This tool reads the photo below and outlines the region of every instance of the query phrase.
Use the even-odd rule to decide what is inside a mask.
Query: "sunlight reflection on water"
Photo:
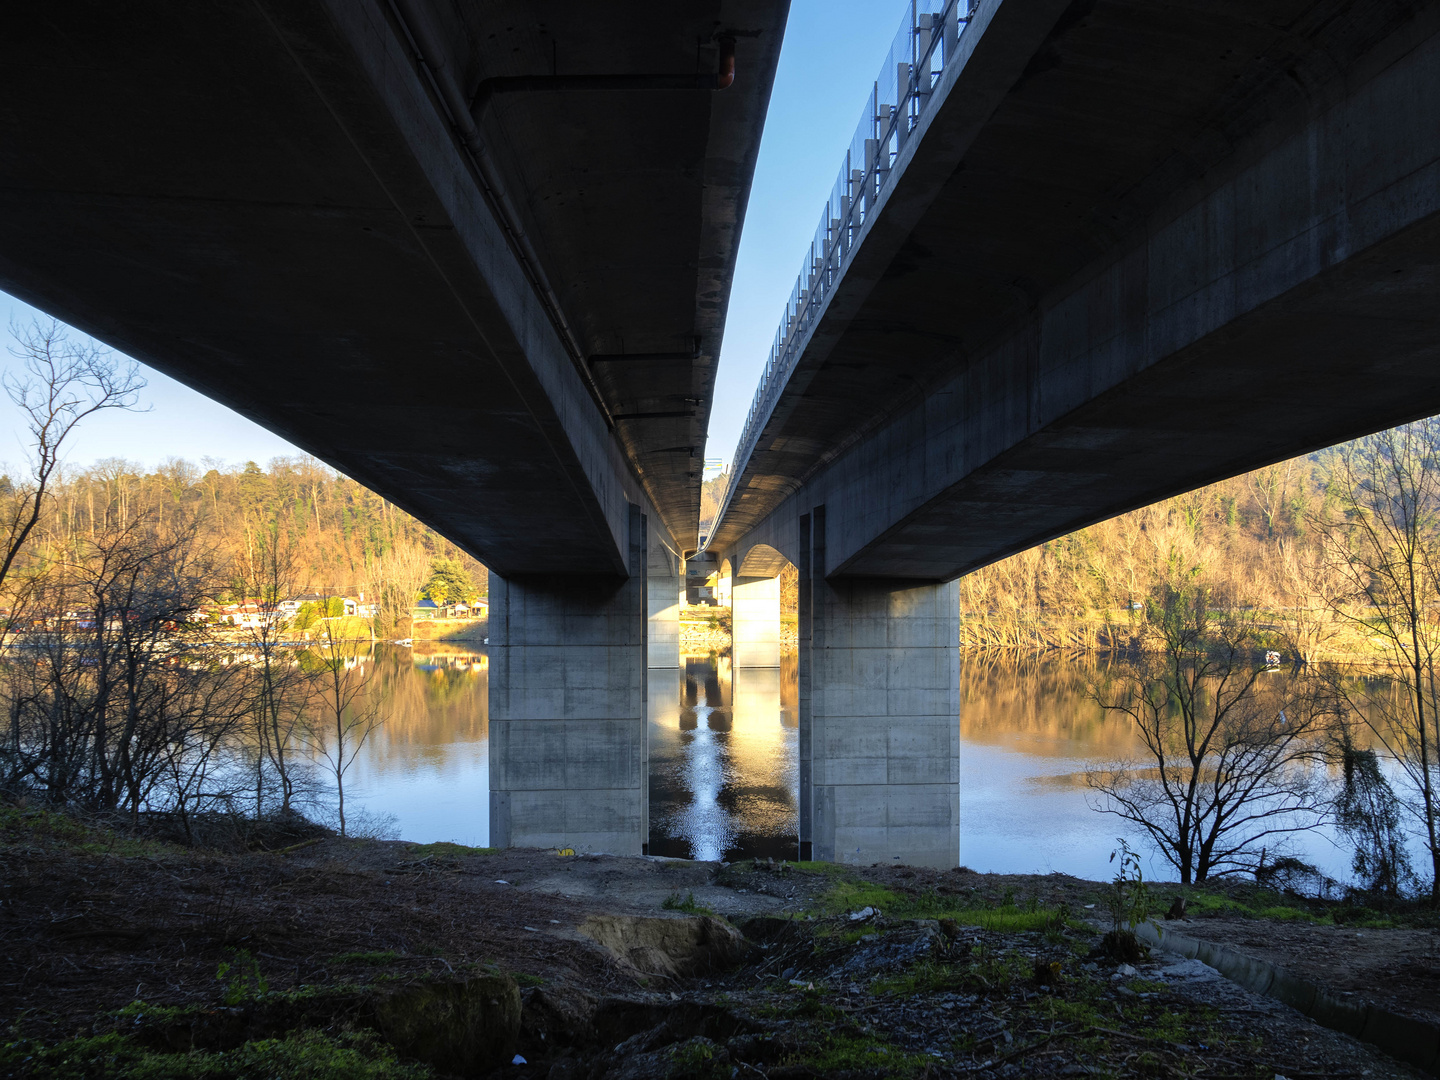
[[[1104,880],[1114,872],[1108,858],[1120,835],[1139,840],[1119,819],[1092,811],[1084,781],[1085,768],[1114,760],[1134,749],[1134,738],[1123,720],[1106,716],[1084,691],[1095,661],[1051,658],[962,662],[960,733],[960,862],[975,869],[1000,872],[1061,872]],[[651,853],[690,858],[795,857],[798,772],[796,656],[791,651],[778,668],[732,669],[729,657],[687,658],[682,669],[651,669],[649,729]],[[374,815],[395,814],[401,838],[425,842],[443,839],[482,846],[488,843],[488,661],[483,651],[440,646],[423,653],[383,646],[376,650],[375,692],[382,694],[388,724],[361,753],[350,779],[352,797]],[[1300,839],[1297,854],[1342,881],[1349,876],[1349,854],[1319,830]],[[1175,876],[1152,859],[1146,873],[1159,880]]]

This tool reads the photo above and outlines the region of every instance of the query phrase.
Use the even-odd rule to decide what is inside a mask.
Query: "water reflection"
[[[1118,835],[1140,840],[1120,819],[1090,809],[1085,770],[1137,752],[1137,740],[1124,718],[1104,713],[1087,694],[1087,685],[1105,671],[1094,657],[1016,659],[962,658],[960,694],[960,861],[976,869],[1004,872],[1059,872],[1104,879],[1114,872],[1108,860]],[[650,852],[686,858],[795,857],[798,766],[796,654],[790,650],[777,668],[733,668],[729,657],[687,658],[680,669],[651,669],[649,677]],[[401,837],[421,841],[448,839],[481,846],[488,842],[488,662],[484,651],[433,644],[416,652],[380,645],[367,660],[375,665],[370,692],[380,694],[387,724],[366,746],[352,773],[357,798],[374,815],[395,814]],[[1296,854],[1341,880],[1349,878],[1349,854],[1321,830],[1298,838]],[[1152,862],[1147,873],[1168,880],[1174,873]]]
[[[734,668],[729,657],[685,658],[678,704],[674,710],[652,710],[650,730],[650,853],[697,859],[731,859],[753,855],[794,858],[797,846],[796,792],[798,787],[795,658],[791,653],[778,668]]]
[[[478,846],[488,845],[488,658],[482,650],[440,643],[418,643],[415,650],[377,644],[368,660],[375,665],[366,692],[379,697],[385,722],[364,747],[346,784],[353,784],[356,798],[374,816],[394,815],[400,838],[425,842],[448,840]]]

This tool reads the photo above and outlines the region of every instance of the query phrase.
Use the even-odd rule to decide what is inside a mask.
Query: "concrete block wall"
[[[958,775],[959,731],[958,583],[930,584],[878,579],[824,579],[824,507],[802,518],[802,534],[810,536],[800,563],[800,857],[849,863],[900,862],[949,868],[958,864]]]
[[[547,575],[504,579],[492,574],[490,621],[490,839],[492,846],[566,847],[638,856],[648,839],[648,759],[646,733],[648,604],[647,522],[639,507],[631,507],[628,544],[631,575],[625,578]]]

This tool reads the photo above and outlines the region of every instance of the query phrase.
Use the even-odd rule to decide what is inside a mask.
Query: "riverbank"
[[[1096,953],[1104,886],[1060,875],[1018,876],[895,867],[845,868],[816,864],[724,864],[323,838],[269,852],[193,850],[87,827],[54,815],[6,808],[0,818],[0,1017],[10,1028],[0,1052],[0,1076],[428,1076],[444,1072],[517,1077],[694,1077],[927,1076],[1410,1076],[1418,1074],[1188,961],[1161,958],[1127,967]],[[1255,919],[1250,933],[1269,938],[1273,920]]]
[[[680,651],[682,656],[702,657],[708,655],[729,656],[733,642],[732,635],[731,608],[698,605],[683,607],[680,614]],[[780,620],[780,646],[782,652],[798,650],[798,618],[795,614],[782,613]]]

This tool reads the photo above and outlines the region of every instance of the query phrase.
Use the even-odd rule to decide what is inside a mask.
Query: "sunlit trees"
[[[369,592],[376,605],[374,632],[377,637],[390,637],[404,626],[431,570],[429,553],[420,544],[402,541],[395,544],[381,554],[367,558],[365,566]]]
[[[1087,772],[1094,808],[1135,823],[1185,883],[1201,883],[1214,876],[1253,870],[1291,834],[1313,827],[1325,812],[1325,793],[1317,765],[1323,757],[1325,729],[1333,710],[1315,682],[1266,682],[1251,622],[1232,601],[1215,596],[1192,569],[1180,573],[1148,602],[1144,619],[1154,648],[1094,690],[1103,708],[1128,718],[1142,748],[1140,756]]]
[[[1316,517],[1329,564],[1346,585],[1331,603],[1335,616],[1356,626],[1382,651],[1388,680],[1334,680],[1385,754],[1399,768],[1404,779],[1403,804],[1419,828],[1431,858],[1431,899],[1440,907],[1440,778],[1436,770],[1440,745],[1440,620],[1440,424],[1440,420],[1430,419],[1379,433],[1339,448],[1330,457],[1329,483],[1333,512]]]

